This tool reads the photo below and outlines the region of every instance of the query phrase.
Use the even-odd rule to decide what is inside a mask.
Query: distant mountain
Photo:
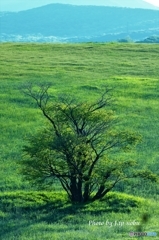
[[[159,11],[157,10],[124,8],[114,7],[92,6],[79,6],[60,4],[50,4],[45,6],[15,13],[4,12],[0,14],[0,20],[1,24],[0,29],[1,34],[0,41],[34,41],[45,42],[43,41],[52,42],[75,42],[98,41],[114,41],[122,38],[130,38],[133,40],[140,40],[153,35],[159,35]]]
[[[15,1],[10,1],[10,4],[5,3],[10,0],[5,1],[3,0],[0,4],[1,11],[13,11],[11,12],[18,11],[22,11],[37,7],[42,7],[40,6],[46,5],[52,3],[68,4],[75,5],[87,5],[104,6],[123,7],[134,8],[153,9],[157,9],[155,6],[147,2],[144,2],[147,0],[51,0],[25,1],[26,2],[22,4],[22,1],[19,0],[19,4],[14,2]]]
[[[82,0],[78,1],[74,0],[52,0],[51,3],[59,3],[66,4],[67,1],[67,4],[76,5],[88,5],[103,6],[120,7],[134,8],[151,9],[157,10],[157,7],[149,3],[144,1],[145,0]]]

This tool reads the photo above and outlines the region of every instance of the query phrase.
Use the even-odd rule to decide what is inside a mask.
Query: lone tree
[[[26,94],[36,101],[37,105],[46,119],[47,119],[49,124],[37,134],[29,138],[27,145],[24,147],[25,157],[22,163],[22,172],[30,180],[39,184],[46,183],[52,184],[54,179],[58,179],[71,201],[81,203],[92,201],[102,198],[120,182],[137,175],[132,172],[136,162],[132,160],[128,160],[118,159],[117,151],[122,151],[127,150],[136,144],[139,138],[136,134],[120,130],[115,128],[116,122],[113,111],[110,110],[110,104],[109,91],[107,90],[101,95],[100,99],[92,103],[84,102],[80,103],[67,97],[61,97],[57,103],[50,100],[48,92],[49,86],[41,86],[36,91],[31,85],[24,89],[25,94]],[[140,175],[145,175],[140,173]]]

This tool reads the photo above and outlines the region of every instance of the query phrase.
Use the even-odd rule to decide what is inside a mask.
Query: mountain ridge
[[[116,7],[90,6],[79,6],[68,4],[49,4],[42,7],[34,8],[30,10],[22,11],[14,13],[1,14],[1,42],[8,38],[5,36],[18,35],[23,37],[27,35],[38,36],[43,36],[48,39],[48,37],[54,37],[57,41],[57,38],[62,39],[70,39],[70,41],[97,41],[101,39],[104,41],[111,41],[116,39],[114,38],[123,38],[128,36],[135,40],[159,33],[159,27],[158,10],[122,8]]]
[[[11,12],[17,12],[27,10],[29,10],[33,8],[42,7],[45,5],[52,4],[57,4],[55,3],[63,4],[67,4],[79,6],[80,5],[84,5],[92,6],[90,5],[99,6],[105,6],[120,7],[137,8],[148,9],[152,9],[156,10],[159,9],[159,7],[154,6],[154,5],[143,0],[105,0],[107,1],[103,0],[81,0],[78,2],[79,1],[69,0],[45,0],[41,0],[35,3],[33,1],[32,3],[26,2],[24,8],[24,3],[23,5],[19,4],[18,5],[12,4],[9,5],[7,9],[5,4],[3,8],[3,5],[1,2],[1,9],[5,8],[4,9],[8,11],[9,8]]]

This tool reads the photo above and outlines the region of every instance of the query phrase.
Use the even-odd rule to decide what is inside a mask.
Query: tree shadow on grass
[[[62,223],[66,221],[70,223],[77,224],[81,223],[87,214],[88,217],[88,215],[93,216],[91,215],[99,216],[106,213],[131,213],[131,210],[132,212],[134,208],[137,208],[141,206],[141,202],[134,198],[119,198],[114,195],[113,195],[99,201],[83,204],[72,204],[69,202],[64,203],[66,204],[60,204],[55,206],[51,204],[53,203],[48,203],[44,206],[42,207],[41,211],[45,214],[41,217],[41,221],[44,221],[50,224],[51,223],[58,223],[58,222]]]
[[[3,212],[3,216],[0,221],[0,234],[3,239],[7,239],[6,236],[12,233],[17,234],[28,229],[30,225],[43,224],[41,223],[50,224],[60,224],[64,225],[67,224],[67,229],[78,226],[85,223],[92,216],[101,216],[106,213],[130,213],[133,208],[139,207],[140,203],[138,200],[133,197],[123,197],[118,194],[113,194],[109,196],[98,201],[92,203],[82,204],[72,204],[65,198],[60,194],[57,196],[47,195],[46,193],[42,193],[32,193],[28,194],[26,193],[12,194],[4,196],[0,196],[0,202],[1,212]]]

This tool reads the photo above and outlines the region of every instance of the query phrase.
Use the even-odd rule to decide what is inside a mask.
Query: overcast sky
[[[49,4],[54,3],[62,3],[67,4],[82,5],[86,4],[95,5],[106,5],[107,0],[0,0],[0,11],[19,11],[33,8]],[[159,0],[142,0],[153,4],[159,7]],[[129,1],[135,1],[133,0],[126,0]]]

